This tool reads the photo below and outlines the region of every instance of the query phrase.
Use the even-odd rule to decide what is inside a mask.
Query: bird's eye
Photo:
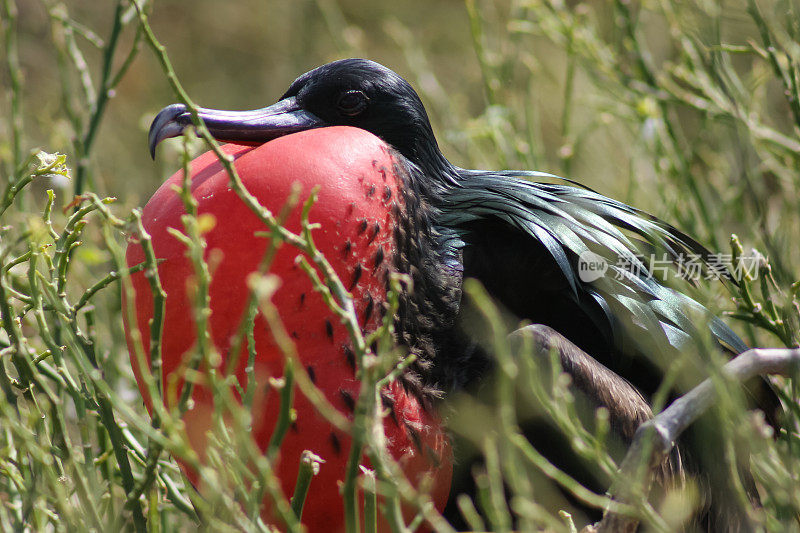
[[[367,105],[367,97],[362,91],[356,90],[351,90],[342,94],[339,98],[337,105],[338,109],[343,115],[354,116],[363,111]]]

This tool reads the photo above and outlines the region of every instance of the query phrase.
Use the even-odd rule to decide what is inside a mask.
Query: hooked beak
[[[288,97],[268,107],[249,111],[227,111],[199,108],[198,112],[212,136],[219,141],[246,144],[260,144],[281,136],[326,125],[321,119],[300,107],[294,97]],[[165,139],[179,136],[189,127],[193,125],[191,115],[184,104],[174,104],[161,109],[151,125],[148,138],[150,154],[154,159],[156,146]]]

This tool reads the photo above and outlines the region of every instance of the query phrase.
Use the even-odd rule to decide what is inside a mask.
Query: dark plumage
[[[733,354],[747,347],[726,325],[697,302],[653,278],[637,257],[663,252],[675,260],[683,253],[707,257],[707,251],[696,241],[657,218],[588,189],[546,173],[526,171],[487,171],[462,169],[450,163],[440,151],[423,104],[411,86],[393,71],[370,60],[348,59],[326,64],[297,78],[274,106],[242,113],[201,110],[201,115],[214,136],[224,141],[258,143],[299,130],[334,125],[356,126],[374,133],[404,156],[406,183],[398,225],[393,229],[398,251],[392,259],[397,270],[413,275],[415,292],[404,296],[396,321],[398,340],[421,355],[416,375],[407,379],[422,392],[449,392],[469,385],[491,368],[491,359],[464,329],[463,320],[469,309],[462,300],[462,279],[477,277],[503,307],[517,318],[552,327],[611,370],[607,375],[621,385],[629,381],[647,398],[658,387],[663,368],[684,349],[697,349],[708,337]],[[176,104],[160,112],[150,131],[151,151],[165,137],[179,135],[192,121],[184,107]],[[594,282],[583,282],[577,269],[579,256],[590,251],[608,260],[608,273]],[[636,399],[620,385],[620,395],[629,394],[631,409],[643,416]],[[623,267],[622,262],[639,267],[638,273]],[[626,441],[632,429],[619,429]],[[582,384],[590,390],[594,381],[588,378]],[[589,378],[595,366],[588,365]]]

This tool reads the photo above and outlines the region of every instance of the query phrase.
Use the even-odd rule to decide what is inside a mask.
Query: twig
[[[645,496],[654,478],[655,468],[667,457],[681,433],[713,404],[716,396],[716,388],[710,377],[673,403],[657,416],[640,427],[628,452],[620,467],[619,480],[610,490],[614,502],[626,504],[635,504]],[[758,375],[773,374],[791,376],[800,364],[800,349],[774,349],[754,348],[741,354],[723,367],[721,373],[731,381],[742,382]],[[638,525],[638,519],[630,516],[624,516],[613,511],[607,511],[601,521],[593,527],[596,533],[608,532],[635,531]],[[630,483],[637,479],[643,465],[647,467],[644,477],[639,483]]]
[[[88,304],[89,300],[99,291],[122,278],[122,274],[117,271],[112,271],[93,285],[87,289],[78,301],[73,307],[73,311],[76,312]],[[127,275],[129,275],[144,270],[147,265],[148,264],[144,262],[127,269]]]
[[[302,517],[302,513],[309,487],[313,477],[318,474],[321,464],[325,462],[323,459],[308,450],[304,450],[301,456],[299,469],[296,483],[294,493],[291,499],[291,508],[299,521]]]
[[[123,0],[117,0],[111,32],[103,51],[102,70],[96,100],[92,108],[88,126],[83,136],[81,144],[81,156],[78,160],[74,190],[75,194],[82,194],[88,171],[88,156],[90,152],[102,119],[108,101],[112,95],[112,79],[119,82],[119,78],[112,73],[112,65],[122,29]],[[126,59],[126,70],[131,58]],[[134,49],[138,49],[138,44],[134,44]]]

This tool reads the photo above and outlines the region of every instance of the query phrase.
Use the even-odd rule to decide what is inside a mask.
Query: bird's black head
[[[409,83],[390,69],[372,61],[361,59],[345,59],[323,65],[298,77],[276,104],[259,110],[238,112],[201,109],[199,113],[214,137],[222,141],[255,144],[259,144],[280,136],[308,129],[328,126],[345,125],[364,129],[383,139],[410,160],[423,168],[447,163],[440,153],[425,109],[419,97]],[[191,123],[191,117],[182,104],[174,104],[161,111],[152,124],[149,137],[151,154],[163,139],[180,135]]]

